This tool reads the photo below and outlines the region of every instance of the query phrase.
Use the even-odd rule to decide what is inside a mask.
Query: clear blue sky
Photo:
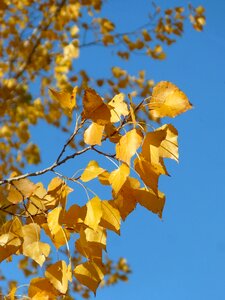
[[[131,73],[135,74],[141,69],[145,69],[148,77],[156,81],[165,80],[171,81],[180,87],[188,96],[195,108],[187,113],[178,117],[172,121],[179,131],[180,155],[180,163],[168,162],[168,168],[172,177],[161,178],[160,183],[160,189],[166,193],[167,199],[162,221],[143,208],[139,208],[123,223],[120,238],[114,234],[109,234],[108,243],[108,253],[110,257],[117,259],[122,256],[127,258],[133,271],[128,283],[121,283],[112,288],[98,289],[96,300],[128,299],[133,300],[141,299],[162,300],[198,300],[225,299],[225,154],[225,23],[224,19],[225,5],[225,0],[189,0],[195,5],[201,4],[206,7],[207,23],[203,33],[197,33],[187,25],[184,36],[175,44],[167,50],[167,59],[162,62],[156,62],[136,55],[126,66],[112,54],[110,49],[107,53],[97,48],[93,48],[92,56],[88,55],[88,49],[82,51],[78,67],[88,68],[93,74],[104,75],[109,71],[107,66],[115,63],[119,66],[126,67]],[[104,9],[104,14],[120,25],[121,30],[131,29],[145,22],[146,13],[151,5],[151,1],[143,0],[136,1],[132,0],[108,0]],[[42,135],[35,132],[35,142],[43,142],[43,137],[47,137],[43,149],[44,153],[42,166],[46,166],[57,155],[57,151],[64,142],[64,138],[58,137],[55,132],[49,134],[47,127],[43,127],[44,131]],[[160,6],[167,7],[186,5],[187,1],[176,0],[164,1],[155,1]],[[73,168],[70,173],[76,172],[77,164],[73,162],[69,168]]]

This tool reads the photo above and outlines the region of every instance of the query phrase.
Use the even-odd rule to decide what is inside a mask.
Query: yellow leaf
[[[95,293],[98,286],[104,277],[104,269],[95,263],[93,262],[86,262],[84,263],[79,265],[75,267],[74,272],[74,274],[77,280],[82,284],[86,286]]]
[[[142,154],[146,160],[153,164],[158,164],[159,162],[160,155],[159,150],[161,144],[164,139],[165,141],[166,135],[166,131],[161,129],[156,131],[150,132],[148,132],[145,137],[142,147]]]
[[[84,141],[86,144],[93,145],[101,145],[102,135],[103,137],[104,126],[98,124],[93,122],[85,131],[84,134]]]
[[[59,92],[53,89],[49,88],[50,94],[54,100],[58,102],[62,108],[69,111],[70,113],[76,106],[76,96],[78,87],[74,87],[72,93],[70,93],[66,91],[61,91]]]
[[[100,246],[98,244],[90,243],[86,241],[85,234],[81,232],[80,234],[80,238],[76,240],[75,247],[76,245],[76,250],[83,256],[89,259],[98,263],[101,263],[102,261],[102,247],[98,247]]]
[[[106,135],[112,143],[116,143],[119,142],[119,141],[121,137],[120,133],[118,132],[116,127],[111,123],[110,123],[105,126],[105,133]]]
[[[54,264],[50,265],[46,270],[45,273],[46,279],[47,277],[57,291],[58,290],[61,294],[65,294],[67,292],[68,286],[68,271],[67,267],[66,262],[62,260],[63,261],[59,261]]]
[[[90,119],[95,123],[99,125],[106,125],[110,120],[111,115],[110,112],[109,107],[104,103],[102,99],[95,91],[95,90],[89,88],[85,90],[85,93],[83,99],[83,106],[84,110],[83,112],[84,118],[89,119]]]
[[[89,162],[86,168],[82,174],[80,178],[83,182],[87,182],[95,178],[106,170],[102,169],[104,168],[99,167],[98,163],[94,160]]]
[[[100,199],[97,196],[93,198],[86,204],[87,211],[84,222],[87,226],[95,230],[96,230],[101,219],[102,215],[102,208]]]
[[[22,225],[20,221],[16,216],[12,220],[8,221],[1,226],[0,231],[0,262],[11,256],[11,255],[16,253],[20,248],[22,243],[23,234],[22,233]]]
[[[65,184],[65,183],[61,178],[57,177],[56,177],[54,178],[53,178],[48,186],[48,192],[46,196],[44,198],[45,202],[45,206],[49,209],[51,208],[55,208],[60,202],[63,208],[64,208],[66,204],[68,194],[72,192],[74,190]]]
[[[98,244],[102,249],[106,250],[106,231],[104,227],[98,226],[96,230],[94,230],[90,228],[86,228],[84,231],[86,241],[90,243]]]
[[[159,215],[160,219],[162,216],[162,212],[164,207],[165,201],[165,195],[159,191],[158,192],[158,196],[156,196],[154,192],[150,190],[142,189],[136,189],[135,191],[134,189],[134,194],[137,200],[137,202],[146,208],[154,213]]]
[[[47,235],[48,234],[56,247],[57,248],[58,248],[66,244],[70,237],[69,232],[61,226],[62,221],[62,209],[61,207],[57,207],[50,212],[48,214],[47,220],[47,224],[44,226],[43,227]]]
[[[140,156],[140,158],[136,158],[134,162],[134,165],[135,169],[138,173],[145,184],[153,190],[156,195],[158,194],[158,179],[161,174],[167,175],[168,174],[163,164],[152,164],[148,161],[144,159],[144,158]]]
[[[107,171],[105,171],[99,175],[98,178],[101,184],[106,185],[110,185],[109,179],[110,173]]]
[[[30,282],[29,288],[28,291],[28,296],[33,300],[55,300],[59,294],[59,293],[53,286],[47,278],[33,278]]]
[[[124,221],[128,215],[135,209],[137,201],[135,196],[133,192],[135,190],[133,189],[138,189],[140,186],[140,184],[138,180],[134,178],[128,177],[125,183],[120,190],[118,194],[114,200],[109,202],[114,206],[114,207],[118,209],[121,216]]]
[[[149,104],[150,114],[154,118],[170,117],[174,117],[192,108],[192,106],[187,97],[178,87],[170,82],[164,81],[162,81],[157,84],[153,89],[151,100]]]
[[[24,255],[29,257],[34,260],[41,266],[42,266],[48,256],[50,252],[50,247],[47,243],[40,242],[40,226],[35,223],[31,223],[23,226],[22,229],[24,239],[23,246],[22,250]]]
[[[111,115],[110,122],[115,123],[115,122],[119,122],[121,120],[121,116],[127,116],[129,113],[127,105],[124,101],[124,94],[122,93],[118,93],[120,94],[115,95],[111,101],[108,104],[111,109],[110,110]]]
[[[63,224],[65,224],[67,229],[72,231],[79,232],[80,230],[80,228],[84,221],[86,214],[87,210],[85,205],[85,207],[81,207],[75,204],[71,206],[68,211],[64,213]]]
[[[178,161],[179,156],[178,149],[178,140],[177,142],[178,136],[178,132],[174,126],[170,124],[166,124],[156,130],[160,130],[162,129],[166,131],[166,135],[165,139],[161,142],[161,144],[159,148],[159,154],[161,157],[173,159],[177,161]]]
[[[71,43],[67,45],[63,48],[63,53],[65,58],[68,59],[78,58],[79,56],[79,45],[73,44],[75,43]]]
[[[135,154],[137,150],[140,146],[142,142],[143,136],[142,132],[140,130],[136,129],[132,129],[132,130],[128,132],[120,139],[119,143],[117,143],[116,148],[116,158],[127,163],[129,166],[131,157]]]
[[[16,181],[14,181],[12,185],[11,183],[9,186],[9,193],[7,199],[10,202],[15,204],[21,202],[24,198],[24,200],[32,195],[37,188],[37,186],[32,182],[28,179],[26,178]]]
[[[125,182],[127,178],[128,177],[130,172],[130,168],[125,164],[121,164],[121,166],[117,169],[112,172],[111,173],[109,177],[109,181],[115,194],[116,195],[119,191]]]
[[[100,224],[102,226],[105,228],[112,230],[117,233],[119,234],[120,232],[120,228],[121,218],[119,210],[116,208],[112,201],[109,201],[105,200],[101,202],[102,204],[102,216]]]

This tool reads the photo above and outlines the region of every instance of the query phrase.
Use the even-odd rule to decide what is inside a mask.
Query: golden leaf
[[[86,286],[95,293],[98,286],[104,277],[104,273],[105,273],[103,266],[101,267],[95,263],[93,262],[89,262],[89,261],[75,267],[74,272],[74,274],[77,280],[82,284]]]
[[[32,195],[37,188],[37,186],[32,182],[29,179],[25,178],[26,179],[21,179],[17,181],[14,181],[12,185],[11,183],[9,186],[9,193],[7,199],[10,202],[15,204],[21,202],[24,198],[24,200]]]
[[[85,93],[83,99],[83,107],[84,109],[83,114],[86,119],[90,119],[95,123],[99,125],[105,125],[110,122],[110,118],[111,116],[109,108],[103,101],[101,97],[95,92],[95,90],[89,88],[85,90]]]
[[[154,118],[170,117],[174,117],[192,108],[192,106],[187,97],[178,87],[170,82],[164,81],[160,81],[153,89],[153,90],[150,103],[149,102],[150,115]]]
[[[153,190],[156,195],[158,195],[158,180],[160,175],[162,174],[166,175],[168,174],[163,164],[152,164],[148,161],[144,159],[145,158],[140,156],[140,158],[136,158],[134,162],[134,165],[135,169],[138,173],[145,184]]]
[[[102,208],[100,199],[97,196],[88,201],[88,202],[86,205],[87,210],[86,215],[84,220],[84,224],[93,229],[96,230],[101,219],[102,215]]]
[[[107,171],[105,171],[99,175],[98,178],[101,184],[104,185],[110,185],[109,179],[110,173]]]
[[[98,163],[96,161],[92,160],[93,161],[90,161],[82,174],[80,178],[83,182],[87,182],[95,178],[106,170],[102,169],[104,168],[99,167]]]
[[[177,140],[178,136],[178,132],[174,126],[170,124],[166,124],[164,125],[156,130],[156,131],[161,130],[165,130],[166,132],[166,136],[164,140],[162,140],[162,141],[159,148],[159,153],[160,157],[173,159],[177,161],[178,161],[179,156],[178,149],[178,144]]]
[[[100,244],[96,243],[91,243],[87,241],[85,235],[83,231],[81,231],[80,234],[80,238],[76,240],[76,241],[75,245],[78,252],[83,256],[93,261],[100,263],[102,263],[102,250],[103,250]]]
[[[154,192],[150,190],[142,189],[137,189],[133,191],[135,196],[138,203],[154,213],[159,215],[160,219],[162,216],[162,212],[164,207],[165,201],[165,196],[162,192],[158,191],[158,196],[156,196]]]
[[[29,257],[35,261],[41,266],[42,266],[48,256],[50,252],[50,246],[46,243],[40,242],[40,226],[35,223],[31,223],[23,226],[22,229],[24,239],[23,246],[22,250],[24,255]]]
[[[112,230],[118,234],[120,233],[120,228],[121,218],[119,210],[116,208],[112,201],[109,201],[105,200],[101,202],[102,204],[102,217],[100,223],[100,225],[104,227],[105,228]]]
[[[121,116],[127,116],[129,113],[128,108],[126,102],[124,102],[124,94],[122,93],[118,93],[120,94],[115,95],[111,101],[108,104],[111,109],[110,110],[111,115],[110,122],[115,123],[115,122],[119,122],[121,120]]]
[[[63,224],[65,224],[67,229],[73,231],[79,232],[80,230],[80,228],[84,221],[86,215],[87,209],[85,205],[85,207],[81,207],[76,204],[75,204],[71,206],[70,207],[68,211],[64,213],[63,222]]]
[[[22,225],[18,217],[14,217],[12,220],[8,221],[1,226],[0,231],[0,262],[11,256],[11,255],[16,253],[20,248],[22,243],[23,234],[22,233]]]
[[[65,294],[67,292],[68,286],[68,271],[66,263],[63,259],[62,261],[55,262],[57,263],[48,266],[45,272],[45,275],[49,280],[56,290],[58,290],[61,294]]]
[[[152,132],[148,132],[145,137],[142,147],[142,154],[146,160],[153,164],[158,164],[160,156],[159,151],[160,146],[163,140],[165,140],[166,136],[166,130],[162,130],[160,127],[161,130],[154,131]]]
[[[127,178],[128,177],[130,172],[130,168],[125,164],[121,164],[122,165],[117,169],[112,172],[111,173],[109,177],[109,181],[115,194],[116,195],[119,191],[125,182]]]
[[[101,145],[102,135],[103,137],[104,126],[98,124],[93,122],[85,131],[84,134],[84,141],[86,144],[93,145]]]
[[[48,214],[47,220],[47,224],[44,224],[43,227],[47,235],[48,234],[56,247],[57,248],[58,248],[66,244],[67,241],[69,240],[70,236],[69,232],[65,229],[63,228],[61,224],[63,220],[62,213],[62,209],[61,207],[57,207],[50,212]]]
[[[59,92],[53,89],[49,88],[50,94],[54,100],[58,102],[62,108],[69,111],[70,113],[76,106],[76,96],[78,87],[74,87],[72,93],[70,93],[66,91],[61,91]]]
[[[55,300],[59,294],[59,293],[53,286],[47,278],[33,278],[30,282],[29,288],[28,291],[28,296],[33,300],[46,300],[44,299],[51,300]]]
[[[133,192],[135,190],[133,189],[138,189],[140,186],[140,184],[138,180],[134,178],[128,177],[126,181],[120,190],[118,194],[113,201],[110,201],[110,202],[114,207],[118,209],[121,216],[124,221],[128,215],[135,209],[137,202],[136,198]]]
[[[137,150],[140,146],[142,142],[143,136],[142,132],[140,130],[136,129],[132,129],[132,130],[128,132],[120,139],[119,143],[117,143],[116,148],[116,158],[127,163],[129,166],[131,157],[135,154]]]

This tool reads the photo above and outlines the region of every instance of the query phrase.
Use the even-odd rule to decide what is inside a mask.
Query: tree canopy
[[[130,269],[125,259],[114,262],[104,256],[107,244],[107,230],[120,234],[121,223],[139,204],[161,218],[166,196],[157,188],[160,175],[169,175],[163,158],[169,158],[178,161],[178,130],[171,124],[160,124],[162,118],[166,117],[173,118],[193,107],[186,95],[173,83],[164,80],[156,84],[153,80],[146,78],[145,71],[140,69],[138,76],[133,76],[126,70],[117,65],[110,66],[110,78],[96,78],[94,72],[90,74],[84,69],[76,69],[76,63],[83,48],[99,46],[108,51],[114,50],[119,59],[129,61],[133,55],[142,55],[149,59],[162,60],[166,58],[166,49],[183,35],[185,22],[189,19],[195,30],[201,31],[205,24],[204,7],[174,7],[162,10],[155,4],[150,8],[148,18],[137,28],[132,28],[126,32],[118,32],[115,23],[102,15],[103,0],[90,0],[75,1],[69,0],[55,1],[5,0],[0,3],[1,30],[0,51],[1,55],[0,70],[1,83],[0,96],[0,198],[0,214],[1,218],[0,239],[0,261],[11,260],[18,254],[20,258],[19,266],[27,277],[32,276],[27,293],[31,299],[55,299],[62,296],[67,300],[75,292],[80,293],[83,298],[88,298],[90,289],[95,293],[99,285],[109,285],[121,280],[127,280]],[[66,133],[68,137],[52,164],[31,172],[26,172],[27,164],[39,165],[41,158],[39,146],[32,142],[32,126],[38,126],[39,120],[44,120],[48,126],[53,125],[61,132]],[[83,157],[90,152],[97,156],[72,176],[60,171],[60,166]],[[98,193],[90,188],[88,183],[93,180],[97,181],[101,189],[107,189],[109,200],[100,199]],[[77,184],[84,189],[86,196],[81,205],[74,201],[67,201],[70,196],[72,200]],[[16,299],[17,291],[17,283],[9,282],[8,299]],[[51,173],[52,177],[48,185],[43,184],[41,175]],[[44,276],[40,277],[40,267],[44,268]],[[34,90],[34,86],[41,86],[39,91]],[[111,168],[104,161],[110,162]]]

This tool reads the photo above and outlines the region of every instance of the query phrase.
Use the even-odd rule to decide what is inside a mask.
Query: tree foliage
[[[112,66],[110,78],[95,78],[85,70],[75,68],[75,64],[83,48],[97,45],[107,48],[113,47],[118,57],[128,62],[133,55],[141,54],[153,59],[163,60],[166,56],[164,49],[174,43],[183,33],[184,23],[188,16],[195,30],[201,31],[205,23],[204,8],[200,6],[196,8],[189,5],[187,9],[183,7],[175,7],[163,11],[154,4],[147,22],[128,32],[118,32],[114,23],[101,14],[103,2],[99,0],[85,0],[77,1],[67,0],[55,1],[5,0],[0,3],[1,36],[0,45],[0,76],[2,80],[0,94],[0,189],[0,214],[1,218],[0,239],[0,261],[11,260],[14,255],[21,255],[19,266],[27,277],[32,275],[28,290],[28,296],[32,299],[54,299],[64,295],[65,299],[70,299],[70,293],[77,292],[88,299],[90,290],[95,293],[99,285],[112,284],[120,280],[126,280],[130,269],[125,259],[120,259],[116,264],[104,256],[107,244],[107,230],[120,234],[121,223],[139,204],[161,218],[166,196],[157,188],[160,175],[169,175],[164,162],[164,157],[178,161],[178,132],[172,124],[159,125],[161,118],[168,117],[173,118],[193,107],[186,96],[174,83],[163,81],[154,86],[154,81],[146,78],[142,69],[136,77],[118,66]],[[43,169],[28,173],[23,173],[27,164],[38,164],[41,159],[39,146],[32,142],[31,125],[37,125],[41,119],[67,133],[68,138],[54,162]],[[72,160],[80,159],[90,152],[96,154],[96,160],[90,160],[83,170],[71,176],[61,172],[59,167]],[[105,201],[89,188],[89,183],[94,179],[103,189],[106,185],[111,192],[110,199]],[[68,204],[68,195],[73,198],[75,185],[79,185],[86,191],[87,201],[83,200],[83,206],[75,202]],[[31,181],[46,173],[54,175],[46,187],[42,182]],[[8,295],[9,299],[16,299],[16,283],[10,282]],[[40,94],[33,91],[33,84],[41,86]],[[112,163],[112,169],[104,165],[106,159]],[[39,277],[39,267],[44,269],[43,277]],[[98,93],[97,88],[105,92],[101,97]],[[56,257],[56,252],[60,253],[60,259]],[[127,89],[132,92],[125,96]]]

